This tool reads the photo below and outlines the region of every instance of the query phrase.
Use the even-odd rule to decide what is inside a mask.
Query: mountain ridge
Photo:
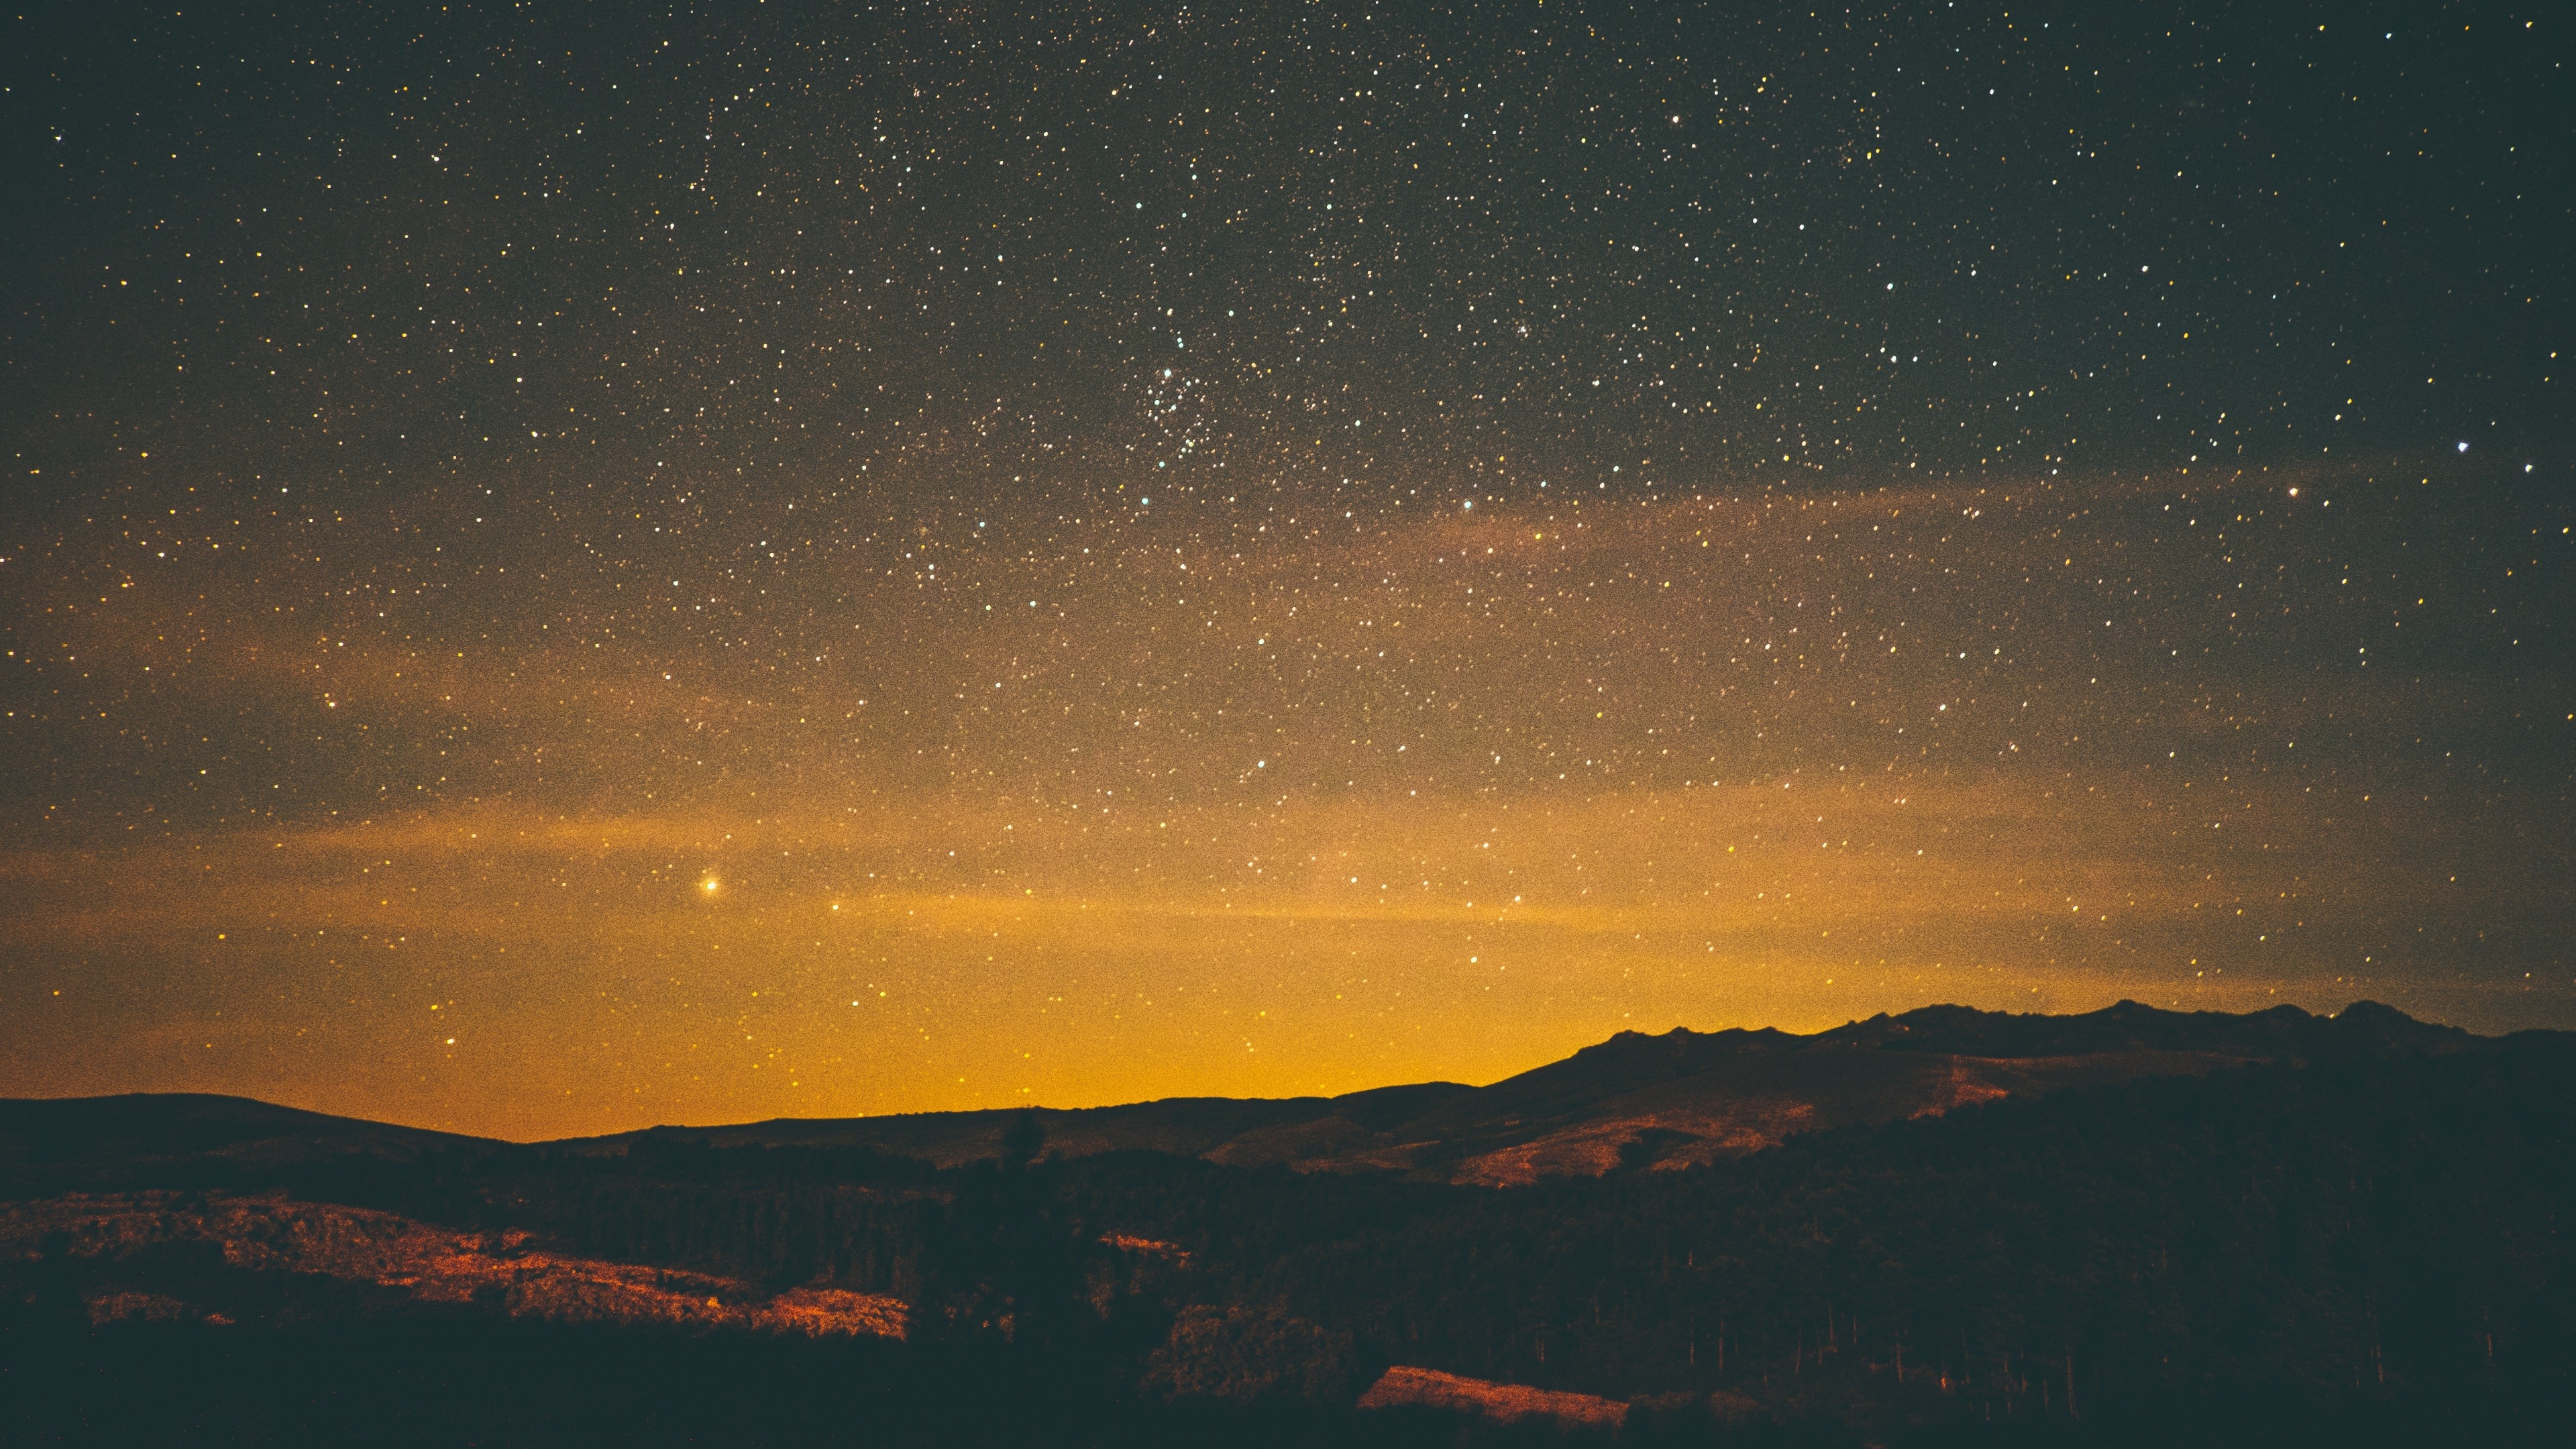
[[[659,1138],[722,1146],[850,1146],[947,1165],[1000,1155],[1010,1125],[1033,1116],[1061,1156],[1147,1150],[1240,1165],[1367,1173],[1504,1186],[1632,1168],[1675,1168],[1761,1149],[1804,1131],[1933,1115],[1978,1102],[2152,1076],[2195,1075],[2242,1064],[2358,1053],[2449,1053],[2503,1041],[2424,1021],[2367,999],[2326,1016],[2285,1005],[2254,1013],[2172,1012],[2125,1000],[2089,1014],[2002,1013],[1940,1003],[1807,1034],[1756,1028],[1623,1032],[1487,1086],[1427,1082],[1292,1098],[1177,1097],[1091,1108],[1005,1108],[847,1118],[786,1118],[702,1127],[661,1126],[539,1145],[603,1154]],[[197,1155],[270,1165],[356,1153],[404,1159],[444,1148],[503,1147],[496,1141],[205,1094],[128,1094],[80,1099],[0,1099],[0,1165],[156,1160]]]
[[[1069,1157],[1116,1150],[1162,1150],[1240,1165],[1284,1164],[1301,1170],[1379,1172],[1501,1186],[1630,1167],[1678,1167],[1769,1146],[1800,1131],[1926,1115],[1985,1100],[2154,1075],[2195,1075],[2233,1065],[2357,1052],[2465,1050],[2490,1040],[2367,1000],[2322,1017],[2287,1004],[2255,1013],[2169,1012],[2126,999],[2096,1012],[2066,1015],[2002,1013],[1938,1004],[1803,1035],[1768,1028],[1619,1033],[1565,1057],[1479,1088],[1434,1082],[1331,1097],[1266,1099],[1180,1098],[1091,1109],[1009,1109],[848,1119],[787,1119],[722,1127],[645,1129],[717,1145],[829,1143],[923,1156],[945,1165],[998,1154],[1006,1125],[1029,1113],[1046,1128],[1049,1146]]]

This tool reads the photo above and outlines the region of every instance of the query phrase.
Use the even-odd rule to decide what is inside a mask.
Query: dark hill
[[[749,1145],[861,1146],[949,1165],[999,1155],[1004,1133],[1023,1116],[1034,1116],[1045,1130],[1048,1147],[1068,1157],[1112,1151],[1145,1150],[1192,1156],[1213,1155],[1228,1144],[1265,1134],[1292,1133],[1321,1121],[1365,1117],[1392,1125],[1417,1115],[1420,1104],[1476,1089],[1437,1082],[1354,1095],[1357,1100],[1315,1097],[1280,1099],[1177,1098],[1089,1109],[1009,1109],[914,1114],[852,1119],[785,1119],[710,1128],[655,1127],[649,1135],[679,1136],[720,1146]],[[597,1140],[615,1143],[640,1133]]]
[[[2153,1076],[2192,1076],[2247,1062],[2452,1053],[2493,1043],[2368,1001],[2326,1018],[2287,1005],[2248,1015],[2168,1012],[2126,1001],[2077,1016],[2018,1015],[1939,1005],[1801,1036],[1771,1029],[1619,1034],[1568,1057],[1481,1088],[1440,1082],[1382,1088],[1331,1098],[1179,1098],[1098,1108],[1034,1110],[1051,1150],[1068,1157],[1143,1150],[1231,1163],[1505,1185],[1640,1166],[1677,1167],[1760,1149],[1802,1132],[1935,1115],[1964,1104]],[[104,1098],[0,1101],[0,1180],[115,1185],[157,1176],[177,1162],[268,1168],[357,1156],[404,1160],[444,1148],[498,1148],[481,1139],[344,1118],[219,1095],[133,1095]],[[839,1119],[785,1119],[717,1127],[668,1127],[562,1144],[591,1152],[616,1152],[639,1140],[863,1149],[950,1166],[998,1155],[1018,1109]]]
[[[2464,1051],[2488,1040],[2365,1001],[2329,1018],[2286,1006],[2248,1015],[2167,1012],[2129,1001],[2075,1016],[2019,1015],[1940,1005],[1802,1036],[1770,1029],[1620,1034],[1566,1058],[1481,1088],[1438,1082],[1323,1098],[1259,1099],[1185,1098],[1093,1109],[1037,1110],[1049,1147],[1070,1158],[1126,1149],[1160,1151],[1243,1165],[1287,1163],[1304,1170],[1379,1172],[1504,1186],[1564,1175],[1597,1175],[1620,1165],[1680,1166],[1768,1146],[1798,1132],[1934,1115],[1968,1103],[2152,1076],[2185,1076],[2249,1062]],[[1016,1110],[846,1119],[794,1119],[712,1128],[654,1128],[653,1133],[720,1144],[861,1146],[950,1165],[996,1155]]]
[[[0,1191],[50,1190],[63,1186],[109,1188],[203,1177],[218,1182],[237,1169],[266,1173],[300,1164],[362,1156],[401,1161],[446,1148],[496,1148],[501,1145],[484,1139],[306,1111],[234,1096],[181,1093],[57,1099],[0,1099]]]

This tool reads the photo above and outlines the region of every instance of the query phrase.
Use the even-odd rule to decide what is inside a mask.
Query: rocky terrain
[[[1397,1366],[1389,1368],[1358,1400],[1360,1410],[1418,1408],[1442,1411],[1504,1426],[1530,1424],[1561,1430],[1616,1430],[1627,1421],[1629,1404],[1589,1395],[1492,1382],[1417,1367]]]
[[[76,1195],[0,1206],[0,1261],[49,1261],[80,1295],[93,1323],[135,1319],[231,1322],[245,1296],[258,1301],[273,1324],[313,1313],[311,1294],[244,1294],[244,1280],[314,1278],[378,1291],[370,1308],[378,1313],[413,1305],[441,1305],[551,1322],[902,1338],[906,1331],[906,1305],[890,1297],[812,1286],[767,1294],[734,1278],[563,1255],[535,1248],[526,1232],[471,1233],[437,1228],[382,1211],[269,1196],[151,1192],[111,1196]],[[345,1312],[349,1300],[336,1297],[330,1311]]]

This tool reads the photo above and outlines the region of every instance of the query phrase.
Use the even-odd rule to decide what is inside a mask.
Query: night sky
[[[205,1090],[519,1138],[686,1122],[1494,1080],[1624,1029],[1821,1026],[1919,1005],[2336,1009],[2364,995],[2479,1030],[2576,1025],[2576,584],[2567,366],[2576,190],[2567,14],[2539,4],[1684,6],[543,4],[220,11],[56,4],[0,21],[7,183],[1,226],[0,1094]]]

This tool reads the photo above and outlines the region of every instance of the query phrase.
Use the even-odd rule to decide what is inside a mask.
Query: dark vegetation
[[[2537,1034],[2436,1056],[2363,1054],[2002,1101],[1935,1119],[1817,1133],[1717,1167],[1628,1171],[1509,1190],[1224,1165],[1155,1152],[1050,1158],[1031,1123],[994,1159],[946,1170],[865,1148],[715,1146],[663,1131],[610,1150],[440,1144],[285,1161],[20,1155],[0,1195],[136,1188],[275,1189],[465,1226],[524,1227],[575,1253],[696,1268],[781,1287],[811,1281],[899,1295],[915,1305],[914,1341],[903,1345],[704,1341],[339,1309],[359,1337],[302,1337],[296,1351],[328,1360],[371,1334],[426,1344],[317,1388],[311,1414],[358,1413],[350,1385],[413,1372],[406,1393],[492,1373],[556,1427],[491,1442],[563,1442],[594,1425],[629,1424],[638,1440],[791,1438],[803,1405],[862,1418],[880,1438],[1348,1440],[1456,1427],[1347,1410],[1361,1386],[1392,1362],[1631,1401],[1629,1441],[1978,1442],[2558,1437],[2576,1388],[2576,1273],[2564,1230],[2576,1198],[2576,1046]],[[271,1373],[239,1329],[66,1330],[69,1264],[11,1264],[12,1341],[60,1369],[38,1387],[103,1382],[156,1355],[236,1366],[215,1401]],[[728,1385],[716,1400],[651,1422],[586,1397],[673,1376]],[[730,1435],[711,1422],[744,1383],[762,1386]],[[220,1265],[169,1263],[145,1276],[220,1275]]]

